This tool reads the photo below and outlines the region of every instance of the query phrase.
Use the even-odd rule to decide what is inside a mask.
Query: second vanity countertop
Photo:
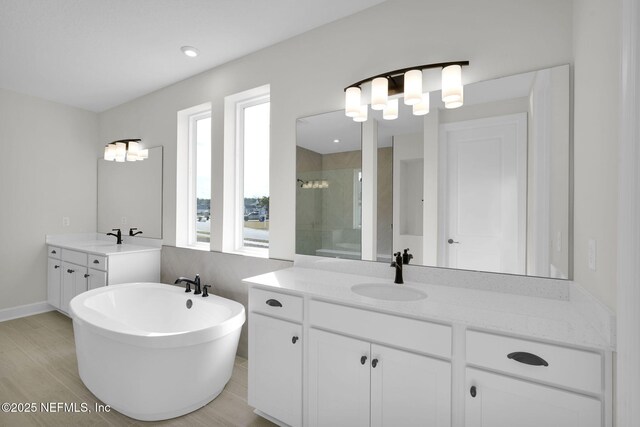
[[[123,243],[119,245],[114,242],[96,239],[84,240],[79,240],[57,239],[54,237],[48,237],[46,243],[48,245],[76,251],[86,252],[92,254],[106,256],[121,254],[152,251],[160,251],[161,247],[146,246],[137,244]]]
[[[248,283],[293,292],[334,302],[432,321],[453,324],[460,324],[479,329],[517,335],[598,350],[615,350],[611,339],[605,338],[580,312],[574,302],[473,289],[409,282],[404,285],[394,285],[392,279],[383,279],[375,277],[298,267],[294,267],[244,279]],[[351,286],[362,283],[377,283],[398,286],[406,286],[426,292],[427,298],[416,301],[396,301],[380,300],[359,295],[351,291]]]

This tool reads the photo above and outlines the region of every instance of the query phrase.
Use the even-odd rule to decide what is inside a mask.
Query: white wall
[[[612,308],[616,306],[617,219],[619,94],[620,70],[620,0],[603,1],[597,0],[580,0],[574,2],[574,172],[574,280],[584,286],[598,298]],[[595,239],[597,243],[597,263],[595,271],[588,268],[588,239]]]
[[[97,160],[97,114],[0,89],[0,139],[2,150],[0,157],[0,278],[0,309],[30,304],[46,300],[46,281],[47,253],[44,243],[46,234],[96,231]],[[62,216],[70,217],[69,227],[62,227]]]
[[[100,114],[100,143],[123,137],[141,137],[148,146],[165,145],[164,196],[164,239],[170,245],[175,243],[176,112],[206,102],[212,102],[213,172],[223,170],[223,101],[225,96],[265,84],[271,84],[271,158],[274,166],[271,171],[270,257],[292,260],[295,249],[295,118],[343,108],[343,87],[353,82],[378,73],[415,64],[468,59],[471,63],[463,77],[466,83],[570,62],[572,55],[571,26],[572,2],[552,0],[538,1],[491,0],[480,2],[469,0],[444,2],[436,1],[390,0],[380,5],[211,70]],[[221,200],[222,181],[213,179],[213,232],[221,233],[221,208],[214,200]]]

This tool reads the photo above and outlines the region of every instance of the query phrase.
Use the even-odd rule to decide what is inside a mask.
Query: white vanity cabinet
[[[601,355],[597,353],[476,331],[468,330],[466,334],[467,342],[466,394],[465,401],[465,426],[470,427],[552,426],[563,427],[597,427],[603,425],[603,404],[601,399],[604,391],[602,361]]]
[[[256,289],[250,291],[249,304],[250,309],[249,322],[249,380],[248,401],[253,407],[274,418],[293,427],[302,425],[302,361],[303,357],[302,346],[302,310],[303,302],[301,297]]]
[[[158,247],[150,250],[134,250],[128,253],[125,249],[113,254],[100,254],[90,251],[82,250],[82,246],[75,247],[71,244],[65,247],[48,245],[48,262],[47,281],[48,303],[57,309],[68,314],[69,303],[73,297],[85,291],[112,284],[132,282],[160,282],[160,251]]]
[[[451,425],[451,364],[447,361],[417,353],[419,351],[444,357],[450,357],[451,341],[451,329],[447,326],[319,301],[312,300],[309,305],[311,327],[309,331],[308,384],[309,426],[420,426],[447,427]],[[353,335],[348,336],[319,329],[315,326]],[[403,347],[395,348],[385,343]]]

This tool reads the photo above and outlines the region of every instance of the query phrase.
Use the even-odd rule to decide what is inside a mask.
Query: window
[[[261,248],[268,249],[269,243],[269,155],[270,105],[269,101],[260,100],[257,104],[243,107],[241,118],[242,122],[243,190],[242,200],[243,204],[243,217],[242,246],[246,248]]]
[[[212,160],[211,151],[211,133],[212,129],[211,110],[211,105],[207,103],[178,112],[178,128],[176,162],[176,245],[206,249],[210,249],[212,232],[211,197],[211,164]]]
[[[191,179],[190,186],[190,213],[189,217],[191,222],[189,244],[194,245],[201,243],[210,244],[211,228],[211,112],[207,111],[189,117],[190,161],[190,175]]]
[[[222,249],[227,252],[237,252],[260,256],[267,256],[269,247],[270,200],[269,187],[269,158],[270,110],[269,85],[225,97],[225,157],[223,221],[225,225],[223,230]]]

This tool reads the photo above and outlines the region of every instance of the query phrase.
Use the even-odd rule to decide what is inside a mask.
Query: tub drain
[[[186,301],[186,305],[187,309],[190,309],[192,307],[193,303],[191,299],[189,299]]]

